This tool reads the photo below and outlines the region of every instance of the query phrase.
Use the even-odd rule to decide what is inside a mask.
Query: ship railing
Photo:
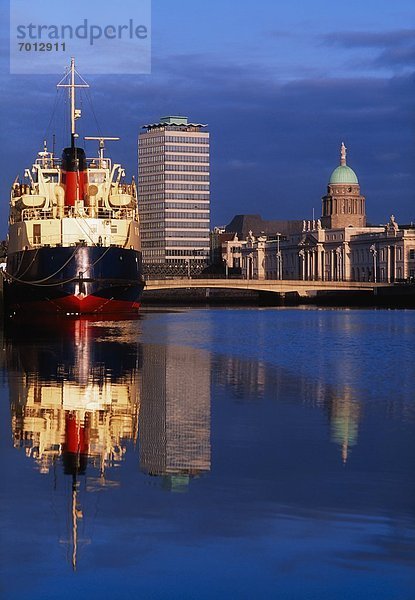
[[[86,218],[109,219],[127,219],[132,220],[136,215],[135,210],[130,208],[115,208],[109,209],[100,207],[96,208],[86,206],[82,207],[66,207],[64,209],[64,216],[74,218]]]
[[[86,207],[80,208],[69,206],[65,206],[63,210],[63,214],[57,210],[55,216],[50,209],[44,210],[45,209],[27,208],[22,210],[21,215],[21,221],[38,220],[48,220],[54,218],[79,218],[86,219],[84,218],[106,219],[110,220],[114,219],[121,220],[137,220],[137,215],[135,209],[127,208],[118,208],[110,209]]]
[[[123,220],[132,220],[136,218],[136,210],[129,208],[125,208],[119,207],[121,208],[105,209],[98,209],[98,218],[118,219]]]
[[[112,163],[111,159],[107,157],[103,157],[102,159],[99,157],[88,157],[86,158],[87,168],[90,169],[105,169],[109,171],[111,171],[112,167]]]
[[[35,164],[40,166],[43,168],[57,168],[61,165],[61,161],[62,162],[60,158],[52,157],[40,157],[35,160]]]
[[[52,218],[52,211],[48,209],[48,210],[37,209],[33,208],[27,208],[22,210],[21,217],[21,221],[34,220],[43,220]]]
[[[26,250],[33,248],[48,247],[59,247],[63,246],[67,247],[86,246],[97,246],[108,247],[110,246],[123,247],[127,244],[127,239],[125,235],[112,234],[107,236],[95,234],[93,238],[89,238],[86,234],[84,238],[79,233],[65,234],[62,241],[62,236],[59,234],[28,236],[28,246],[23,247]]]
[[[117,184],[114,184],[114,186],[112,190],[110,195],[127,194],[135,198],[136,187],[135,184],[131,183],[121,183]]]

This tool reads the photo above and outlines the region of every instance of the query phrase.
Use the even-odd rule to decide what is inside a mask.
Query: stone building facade
[[[400,226],[392,215],[387,225],[366,226],[365,198],[361,194],[357,175],[346,163],[346,147],[342,143],[340,164],[333,172],[329,181],[327,194],[322,198],[322,219],[302,222],[302,227],[297,232],[287,235],[278,232],[273,236],[253,235],[252,230],[243,241],[237,238],[222,244],[222,254],[229,268],[233,267],[235,259],[241,264],[243,276],[249,279],[284,279],[334,281],[367,281],[390,282],[415,279],[415,224]]]

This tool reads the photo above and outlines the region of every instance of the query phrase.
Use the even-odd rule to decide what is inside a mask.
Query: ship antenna
[[[64,78],[57,84],[57,87],[62,87],[69,88],[70,96],[70,109],[71,131],[71,148],[75,147],[75,139],[77,136],[75,123],[77,118],[81,117],[81,110],[76,108],[76,88],[88,88],[89,86],[86,82],[75,69],[75,60],[73,56],[71,59],[71,64],[69,73],[65,74]],[[77,75],[82,82],[78,84],[75,83],[75,75]],[[63,83],[68,79],[68,75],[70,75],[70,83]]]
[[[105,143],[105,141],[117,141],[121,138],[117,137],[94,136],[86,136],[85,135],[84,140],[95,140],[99,142],[99,149],[98,153],[99,159],[99,164],[100,168],[102,168],[104,159]]]

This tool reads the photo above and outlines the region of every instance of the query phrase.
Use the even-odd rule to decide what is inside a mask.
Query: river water
[[[1,454],[0,537],[1,597],[7,599],[113,598],[184,599],[226,598],[311,600],[340,599],[413,600],[415,596],[415,311],[300,309],[242,309],[198,309],[142,312],[137,321],[37,323],[26,329],[17,326],[3,332],[0,391]]]

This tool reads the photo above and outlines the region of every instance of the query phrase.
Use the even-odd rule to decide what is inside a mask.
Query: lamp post
[[[277,251],[276,255],[277,271],[277,279],[280,280],[282,279],[282,254],[280,248],[280,237],[281,235],[278,231],[276,235],[277,237]]]
[[[225,278],[228,279],[229,269],[227,258],[225,258],[223,259],[225,270]]]
[[[370,252],[372,253],[373,259],[373,275],[374,283],[378,282],[377,281],[377,263],[376,259],[377,255],[377,252],[375,244],[372,244],[370,247]]]
[[[343,259],[342,252],[342,247],[340,246],[336,248],[337,268],[337,280],[340,281],[342,280],[342,257]]]
[[[253,278],[253,271],[252,267],[253,255],[251,252],[247,257],[247,280]]]
[[[305,280],[305,253],[304,249],[301,249],[299,252],[299,256],[302,262],[302,280]]]

